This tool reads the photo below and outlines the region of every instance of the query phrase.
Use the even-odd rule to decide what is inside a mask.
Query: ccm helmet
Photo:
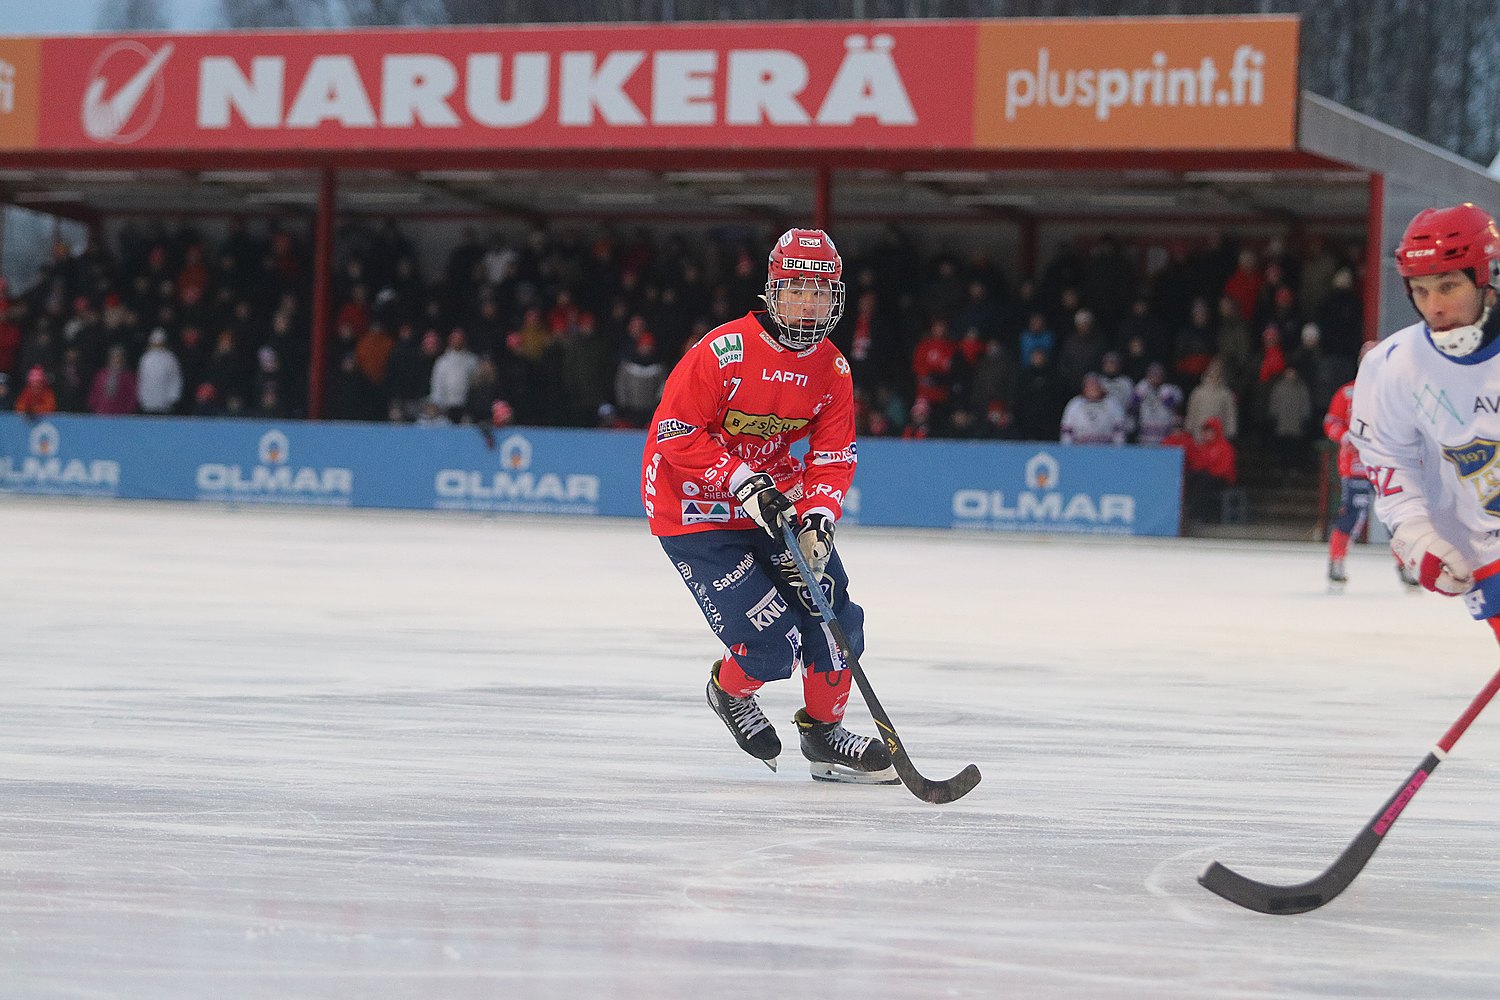
[[[765,297],[770,317],[777,327],[781,344],[799,352],[817,346],[840,321],[845,303],[845,286],[842,280],[842,260],[831,239],[823,230],[791,229],[781,236],[770,253]]]
[[[1467,202],[1450,208],[1422,210],[1411,220],[1395,252],[1398,273],[1405,279],[1454,271],[1465,271],[1482,291],[1500,286],[1500,232],[1492,215]],[[1487,303],[1476,323],[1441,331],[1429,331],[1433,344],[1446,354],[1457,357],[1466,356],[1478,348],[1482,339],[1482,330],[1491,310]]]

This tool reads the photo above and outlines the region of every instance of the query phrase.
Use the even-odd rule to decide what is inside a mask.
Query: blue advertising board
[[[489,428],[58,415],[35,421],[4,413],[0,418],[0,492],[240,503],[429,509],[632,517],[643,516],[638,488],[644,432],[537,428]],[[847,519],[868,525],[957,528],[1003,531],[1177,535],[1182,485],[1182,455],[1177,449],[998,442],[872,440],[861,442],[858,474],[846,510]]]
[[[1179,449],[1142,446],[1063,445],[1044,442],[911,441],[875,439],[860,442],[856,509],[845,515],[866,524],[938,527],[1036,533],[1075,533],[1174,536],[1179,533],[1183,456]]]

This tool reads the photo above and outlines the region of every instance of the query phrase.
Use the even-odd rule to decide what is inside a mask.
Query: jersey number
[[[1372,466],[1367,468],[1366,475],[1377,493],[1382,497],[1395,495],[1404,491],[1404,487],[1397,485],[1392,486],[1391,481],[1396,471],[1393,467]]]

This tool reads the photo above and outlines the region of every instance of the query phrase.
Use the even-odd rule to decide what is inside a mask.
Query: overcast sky
[[[81,33],[95,31],[99,12],[104,0],[0,0],[0,35],[36,35]],[[161,0],[167,23],[172,28],[184,30],[202,30],[212,26],[218,0]]]

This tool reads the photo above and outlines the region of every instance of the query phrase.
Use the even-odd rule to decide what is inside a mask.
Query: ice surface
[[[1277,918],[1241,911],[1195,884],[1211,858],[1258,877],[1294,882],[1323,870],[1407,775],[1500,664],[1494,640],[1454,602],[1403,593],[1382,550],[1356,546],[1345,595],[1325,595],[1321,545],[1057,539],[845,528],[839,544],[869,618],[865,668],[921,770],[940,778],[976,761],[985,781],[958,804],[927,806],[899,787],[834,786],[810,781],[787,722],[800,701],[795,682],[768,686],[761,700],[793,748],[776,775],[738,751],[702,698],[714,645],[687,592],[641,523],[7,499],[0,509],[0,998],[688,998],[725,997],[1329,998],[1494,997],[1500,989],[1500,706],[1481,718],[1407,810],[1365,872],[1343,896],[1315,914]],[[859,704],[850,727],[872,730]]]

